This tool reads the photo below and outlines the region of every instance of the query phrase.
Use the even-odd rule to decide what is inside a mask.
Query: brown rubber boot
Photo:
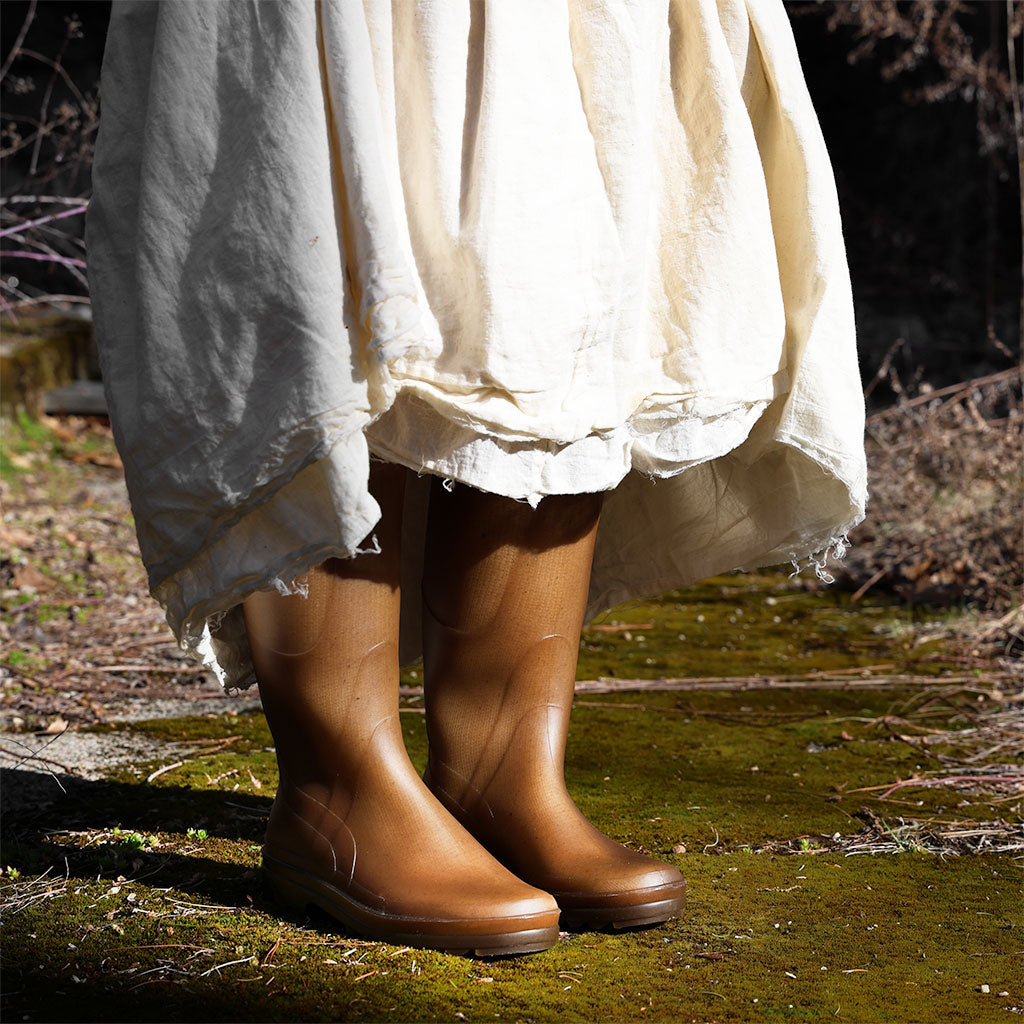
[[[579,641],[600,506],[600,495],[550,496],[536,508],[460,486],[451,494],[436,485],[431,494],[424,586],[424,674],[430,756],[425,778],[429,787],[478,840],[518,876],[554,895],[561,909],[562,928],[627,927],[657,923],[679,912],[685,901],[685,882],[676,868],[627,849],[596,830],[575,806],[565,787],[563,769]]]
[[[317,905],[354,932],[393,943],[488,955],[523,953],[550,948],[558,939],[558,907],[551,896],[521,881],[486,852],[442,807],[415,772],[406,752],[399,722],[397,638],[399,617],[399,538],[404,470],[374,463],[370,485],[384,512],[376,533],[383,553],[326,562],[308,574],[308,598],[259,592],[246,599],[244,610],[262,702],[276,745],[281,780],[270,818],[263,854],[264,874],[278,897],[295,908]]]

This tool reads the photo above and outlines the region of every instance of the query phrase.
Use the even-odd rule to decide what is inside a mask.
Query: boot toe
[[[509,876],[508,880],[497,880],[493,886],[477,891],[471,886],[436,895],[428,912],[422,915],[427,930],[436,930],[440,921],[442,930],[450,935],[456,933],[463,935],[468,951],[485,956],[502,955],[536,951],[549,948],[557,942],[560,908],[552,895]]]
[[[686,882],[680,872],[672,866],[621,848],[624,855],[608,865],[605,871],[595,870],[569,887],[553,889],[562,912],[561,924],[566,929],[622,928],[643,926],[660,923],[679,913],[685,905]]]
[[[674,866],[662,862],[650,861],[630,880],[629,889],[640,890],[670,889],[686,884],[682,874]]]
[[[551,894],[532,887],[526,887],[524,894],[506,902],[505,911],[507,916],[519,916],[524,917],[557,915],[559,911],[557,901]]]
[[[559,910],[557,901],[551,894],[521,881],[510,874],[507,879],[492,880],[491,884],[451,885],[446,893],[435,893],[421,904],[422,909],[431,908],[430,913],[437,916],[471,920],[484,919],[494,921],[534,918],[557,917]]]

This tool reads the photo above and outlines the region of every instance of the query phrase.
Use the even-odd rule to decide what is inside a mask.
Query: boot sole
[[[561,927],[568,931],[584,931],[608,928],[616,930],[643,927],[662,923],[682,911],[686,903],[684,886],[681,892],[677,889],[672,896],[658,900],[627,906],[565,907],[560,899],[561,913]]]
[[[471,922],[449,921],[426,921],[379,913],[353,899],[341,890],[310,872],[265,855],[263,859],[264,880],[278,902],[289,909],[302,912],[311,906],[319,908],[356,934],[400,945],[441,950],[451,953],[490,957],[541,952],[558,943],[558,913],[544,914],[510,920],[509,925],[520,920],[526,927],[503,931],[474,933],[463,930]]]

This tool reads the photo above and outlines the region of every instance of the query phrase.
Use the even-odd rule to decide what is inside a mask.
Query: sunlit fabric
[[[303,573],[330,555],[350,555],[371,535],[380,512],[366,488],[370,455],[534,504],[547,494],[608,491],[597,541],[588,614],[737,567],[822,559],[863,516],[866,493],[862,405],[849,281],[833,176],[782,5],[774,0],[354,2],[190,3],[116,2],[103,66],[103,106],[88,227],[89,267],[104,377],[150,584],[177,636],[231,687],[254,681],[238,602],[255,589],[301,590]],[[407,495],[405,659],[418,654],[417,542],[424,514],[423,480]]]

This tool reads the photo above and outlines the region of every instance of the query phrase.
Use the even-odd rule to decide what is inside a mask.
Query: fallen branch
[[[203,674],[209,671],[203,666],[194,666],[186,665],[173,667],[149,665],[113,665],[109,666],[77,666],[66,674],[70,678],[79,673],[102,673],[111,674],[135,672],[181,675],[192,675]]]
[[[198,976],[201,978],[206,977],[214,972],[218,972],[224,968],[235,965],[245,963],[250,963],[253,957],[249,956],[238,959],[217,965],[203,972]]]
[[[0,745],[0,751],[12,757],[21,757],[15,764],[11,766],[11,770],[15,770],[23,764],[32,760],[37,760],[46,764],[56,766],[66,773],[70,774],[73,770],[70,766],[54,760],[33,754],[22,756],[6,747]]]
[[[164,766],[153,772],[146,778],[146,783],[149,784],[153,782],[153,780],[165,773],[170,771],[187,763],[187,760],[181,760]]]
[[[583,632],[599,632],[612,633],[634,631],[651,630],[655,628],[654,623],[622,624],[608,624],[601,623],[597,624],[591,624],[584,627]]]
[[[924,393],[873,414],[866,420],[869,425],[900,414],[905,410],[948,395],[962,394],[988,385],[1019,380],[1021,376],[1021,370],[1018,366],[1007,370],[951,385]]]
[[[885,790],[878,799],[885,799],[896,790],[912,786],[929,787],[943,785],[970,783],[1014,783],[1024,787],[1024,770],[1006,775],[1000,775],[979,773],[926,778],[916,776],[906,780],[899,780],[893,783],[847,790],[847,794]]]
[[[715,676],[648,679],[600,677],[594,680],[576,680],[575,693],[613,693],[625,691],[643,691],[662,692],[711,690],[717,691],[778,689],[884,689],[900,687],[927,688],[958,686],[965,692],[991,695],[995,684],[1002,682],[1016,682],[1017,676],[1010,672],[994,670],[986,673],[984,684],[974,675],[932,677],[907,674],[896,674],[881,676],[856,676],[868,668],[851,668],[825,672],[819,671],[796,675]],[[423,686],[404,686],[400,686],[400,696],[404,698],[423,697]]]

